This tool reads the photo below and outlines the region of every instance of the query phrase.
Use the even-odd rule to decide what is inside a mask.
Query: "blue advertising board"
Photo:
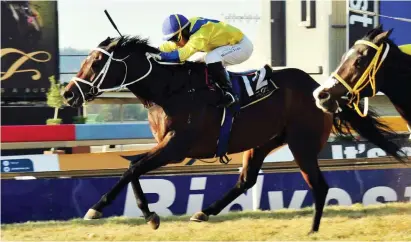
[[[383,17],[379,17],[379,23],[383,25],[385,31],[389,29],[394,28],[394,30],[391,35],[390,38],[398,45],[411,44],[411,22],[402,21],[394,19]],[[394,17],[406,18],[411,19],[411,1],[379,1],[379,13],[383,15]]]
[[[118,181],[118,177],[105,177],[100,178],[67,178],[23,180],[2,180],[1,184],[2,214],[2,223],[48,220],[65,220],[73,218],[82,218],[89,208]],[[164,176],[146,176],[141,179],[141,184],[150,204],[150,208],[161,216],[191,214],[209,205],[221,196],[236,183],[239,175],[233,174],[224,175],[186,175]],[[331,188],[327,198],[327,204],[350,205],[356,203],[361,203],[366,205],[392,201],[410,201],[411,195],[411,168],[396,169],[325,171],[324,175]],[[312,197],[308,187],[299,172],[290,172],[288,173],[261,173],[255,186],[226,207],[221,213],[226,213],[233,210],[250,210],[254,208],[265,210],[275,210],[285,208],[293,208],[297,209],[308,206],[312,206]],[[130,184],[118,197],[113,203],[104,210],[104,217],[116,216],[141,217],[141,211],[137,208]]]
[[[34,170],[33,162],[29,159],[25,158],[21,159],[3,159],[2,157],[1,162],[1,172],[33,172]]]

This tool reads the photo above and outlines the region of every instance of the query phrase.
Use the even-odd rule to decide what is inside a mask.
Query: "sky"
[[[261,0],[192,0],[178,1],[154,0],[58,0],[59,30],[59,48],[70,47],[80,49],[90,49],[95,47],[108,36],[115,37],[119,35],[109,21],[103,11],[107,9],[118,28],[123,35],[139,35],[145,38],[149,38],[152,45],[157,46],[162,43],[162,23],[165,17],[171,14],[180,13],[188,17],[201,16],[201,17],[212,18],[225,21],[239,28],[252,40],[256,37],[261,11]],[[238,20],[230,21],[225,18],[231,15],[240,16],[248,18],[247,20]]]

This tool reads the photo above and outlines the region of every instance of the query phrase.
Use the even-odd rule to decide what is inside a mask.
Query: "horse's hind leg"
[[[242,194],[246,191],[254,186],[257,180],[258,174],[261,167],[266,156],[274,149],[282,145],[283,143],[283,139],[279,137],[272,140],[260,147],[255,148],[248,151],[244,152],[243,159],[243,168],[238,181],[234,187],[230,190],[220,199],[216,201],[212,204],[200,212],[195,213],[190,220],[199,222],[203,221],[207,221],[210,215],[216,215],[220,213],[225,207]]]
[[[287,142],[296,162],[300,168],[302,176],[312,191],[315,205],[314,217],[311,232],[309,233],[315,232],[319,230],[320,222],[322,216],[329,187],[323,176],[318,164],[318,154],[327,140],[328,135],[326,132],[322,133],[319,129],[317,133],[311,129],[303,129],[295,127],[290,127],[287,137]]]

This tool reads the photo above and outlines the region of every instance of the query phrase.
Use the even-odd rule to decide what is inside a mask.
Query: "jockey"
[[[225,69],[225,66],[239,64],[247,60],[251,55],[253,51],[253,45],[249,39],[238,29],[221,21],[199,17],[188,19],[184,16],[180,14],[171,14],[164,20],[162,29],[163,35],[163,39],[167,41],[159,47],[161,53],[156,57],[165,62],[183,62],[197,52],[206,52],[205,57],[201,60],[206,63],[209,71],[213,78],[219,85],[224,92],[224,99],[219,103],[218,107],[227,107],[239,101],[233,90],[231,81]]]

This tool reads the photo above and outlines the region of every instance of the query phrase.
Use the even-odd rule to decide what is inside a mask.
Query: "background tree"
[[[54,75],[49,77],[50,84],[51,84],[49,89],[47,93],[47,105],[54,108],[55,110],[53,119],[50,122],[50,118],[47,122],[49,124],[53,124],[51,123],[57,124],[61,123],[61,119],[58,119],[58,111],[63,105],[63,98],[61,94],[62,85],[56,81]]]

